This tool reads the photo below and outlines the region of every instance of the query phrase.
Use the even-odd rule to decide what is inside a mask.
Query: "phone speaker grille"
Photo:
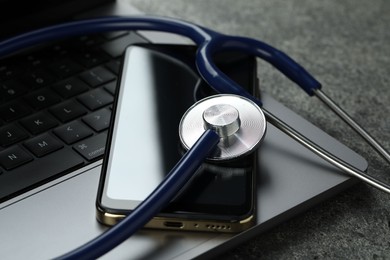
[[[229,225],[219,225],[211,224],[207,224],[205,225],[207,229],[214,230],[230,230],[231,228],[231,226]]]

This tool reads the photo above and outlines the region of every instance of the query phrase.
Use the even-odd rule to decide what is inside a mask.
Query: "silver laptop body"
[[[211,257],[227,250],[276,225],[356,183],[355,179],[346,176],[308,151],[272,126],[268,124],[268,132],[259,153],[259,161],[257,207],[257,223],[253,228],[238,234],[213,233],[147,230],[142,230],[102,258],[108,259],[186,259],[200,257]],[[0,259],[46,259],[58,256],[92,239],[106,230],[95,220],[95,201],[101,166],[101,159],[87,165],[77,168],[70,173],[6,200],[0,204]],[[364,159],[267,95],[263,93],[264,106],[309,138],[361,170],[365,170],[368,166]],[[137,10],[122,3],[106,3],[93,9],[85,8],[75,15],[81,17],[89,15],[135,14]],[[153,42],[161,42],[186,43],[184,39],[163,34],[145,33],[141,35]]]

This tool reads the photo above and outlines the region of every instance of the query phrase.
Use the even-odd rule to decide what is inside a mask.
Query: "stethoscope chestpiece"
[[[257,148],[265,136],[266,128],[266,119],[260,107],[252,101],[242,96],[226,94],[221,94],[205,98],[197,102],[186,111],[181,120],[179,127],[179,134],[182,145],[188,150],[208,128],[214,131],[220,136],[220,141],[217,147],[207,159],[214,161],[231,160],[236,159],[251,153]]]

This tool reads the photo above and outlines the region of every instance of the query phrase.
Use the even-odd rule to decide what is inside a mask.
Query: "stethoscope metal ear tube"
[[[360,170],[353,167],[325,150],[305,137],[278,118],[263,108],[263,111],[266,117],[269,122],[301,144],[305,147],[313,152],[317,155],[338,168],[344,172],[349,174],[378,189],[390,194],[390,186],[383,182],[372,177]]]
[[[328,97],[321,91],[321,84],[310,75],[307,71],[288,56],[282,52],[263,42],[253,39],[242,37],[236,37],[223,35],[214,31],[183,21],[168,18],[140,16],[132,17],[108,17],[67,23],[45,28],[28,33],[0,42],[0,57],[6,56],[16,51],[50,40],[57,40],[64,37],[88,33],[122,30],[149,30],[170,32],[185,36],[191,39],[200,46],[197,56],[197,65],[200,73],[205,80],[218,91],[222,93],[228,93],[242,95],[248,98],[252,97],[239,86],[220,71],[212,61],[212,56],[219,51],[237,50],[252,54],[269,62],[298,85],[310,95],[316,95],[353,128],[357,132],[380,154],[390,163],[390,154],[380,145],[361,127]],[[261,106],[261,102],[257,99],[257,103]]]
[[[240,157],[251,151],[258,146],[265,133],[265,117],[272,124],[311,151],[323,159],[345,172],[359,179],[372,186],[390,194],[390,186],[372,177],[360,170],[350,165],[336,157],[302,135],[264,108],[260,109],[255,103],[248,99],[239,96],[231,95],[216,95],[202,100],[196,103],[184,114],[179,127],[179,133],[181,141],[186,148],[189,148],[206,129],[215,129],[215,127],[209,125],[204,115],[210,108],[214,108],[219,104],[219,109],[213,109],[214,115],[222,124],[219,128],[232,125],[229,121],[232,117],[238,119],[238,114],[240,114],[241,120],[244,122],[239,129],[232,134],[231,142],[221,141],[212,155],[211,160],[228,160]],[[238,108],[237,117],[235,111],[231,109]],[[229,104],[229,106],[224,106],[224,104]],[[257,138],[253,139],[254,135]]]
[[[317,89],[312,92],[317,96],[317,97],[331,109],[342,119],[349,125],[359,134],[386,160],[390,163],[390,155],[372,136],[368,133],[355,121],[340,107],[332,100],[322,91],[319,89]]]

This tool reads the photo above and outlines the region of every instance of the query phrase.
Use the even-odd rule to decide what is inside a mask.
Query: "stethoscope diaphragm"
[[[220,136],[220,141],[217,147],[207,159],[217,161],[237,159],[254,151],[262,141],[266,131],[266,120],[264,114],[257,104],[245,97],[227,94],[208,97],[197,102],[187,110],[183,116],[179,126],[179,133],[182,144],[188,150],[208,128],[214,131]]]

